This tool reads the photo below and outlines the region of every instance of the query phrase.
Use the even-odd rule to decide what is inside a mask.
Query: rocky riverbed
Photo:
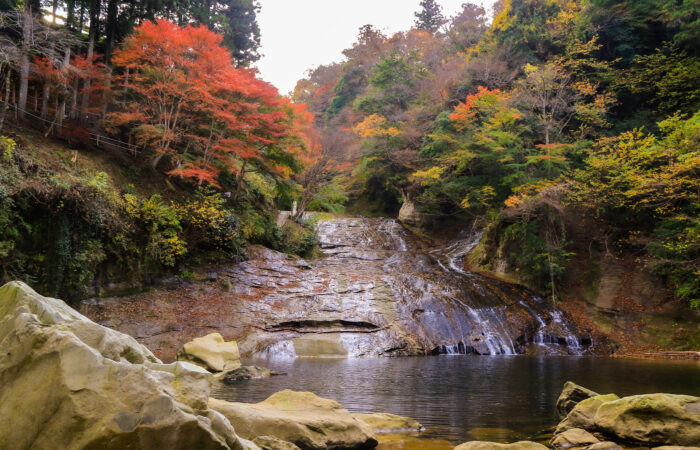
[[[129,336],[96,324],[78,313],[59,300],[43,297],[21,282],[11,282],[0,289],[0,415],[13,419],[0,422],[0,449],[161,449],[280,450],[366,449],[378,446],[377,432],[421,432],[422,426],[409,418],[386,414],[350,414],[341,404],[309,392],[281,391],[256,404],[235,403],[209,397],[212,377],[207,370],[184,360],[164,365],[146,348]],[[587,449],[664,448],[697,449],[700,444],[700,398],[684,395],[660,394],[639,395],[620,398],[614,394],[602,395],[568,382],[556,405],[562,419],[548,445],[556,449]],[[227,343],[215,335],[184,348],[179,357],[224,370],[236,366],[238,353],[234,343]],[[545,445],[527,440],[508,444],[473,441],[456,446],[458,450],[527,449],[546,449]],[[424,448],[414,438],[394,442],[394,448]]]
[[[341,218],[319,222],[317,228],[323,257],[306,262],[265,248],[253,248],[249,261],[212,268],[204,277],[210,281],[186,283],[172,290],[161,289],[125,298],[111,298],[88,302],[81,311],[102,324],[129,334],[152,349],[160,357],[170,361],[183,342],[216,330],[227,339],[237,339],[243,356],[260,355],[288,357],[307,356],[347,357],[420,355],[434,353],[513,354],[524,353],[579,354],[589,351],[591,341],[587,331],[577,329],[555,308],[522,287],[464,270],[464,256],[479,239],[477,232],[439,247],[409,233],[394,220],[376,218]]]

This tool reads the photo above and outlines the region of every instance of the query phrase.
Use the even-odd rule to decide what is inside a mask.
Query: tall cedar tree
[[[424,30],[433,33],[437,32],[442,25],[445,24],[446,20],[442,13],[442,7],[434,0],[420,0],[421,11],[414,13],[416,19],[413,26],[417,29]]]

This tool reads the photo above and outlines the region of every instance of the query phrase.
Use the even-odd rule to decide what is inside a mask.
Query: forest
[[[354,46],[344,51],[345,61],[315,68],[297,84],[293,99],[305,103],[313,115],[323,143],[321,163],[332,159],[334,176],[324,186],[329,194],[341,187],[358,211],[392,215],[408,204],[419,225],[436,231],[450,223],[483,227],[486,233],[472,265],[492,270],[500,258],[519,279],[556,301],[566,298],[560,285],[575,276],[568,267],[574,256],[596,251],[616,257],[630,256],[641,268],[660,275],[689,307],[700,308],[699,138],[700,62],[698,51],[700,24],[698,1],[612,1],[503,0],[496,3],[492,21],[483,7],[466,2],[456,17],[444,17],[436,1],[422,1],[412,30],[388,36],[370,25],[361,28]]]
[[[473,269],[506,274],[554,301],[560,301],[586,261],[603,255],[628,260],[659,277],[687,307],[700,308],[700,187],[698,175],[700,76],[698,0],[499,0],[490,16],[483,7],[466,2],[457,16],[445,17],[436,1],[422,0],[412,29],[389,36],[369,24],[360,28],[355,44],[343,51],[344,60],[311,69],[287,99],[250,68],[260,56],[256,1],[31,1],[2,3],[0,56],[2,151],[0,170],[0,274],[3,279],[24,279],[44,287],[44,292],[76,301],[94,295],[95,280],[148,278],[170,271],[187,277],[189,266],[245,256],[247,243],[256,243],[303,256],[315,251],[313,225],[303,219],[305,210],[396,216],[431,235],[466,226],[484,230],[484,237],[469,261]],[[276,210],[290,209],[295,201],[297,223],[275,224]],[[60,150],[43,144],[49,134],[64,143]]]

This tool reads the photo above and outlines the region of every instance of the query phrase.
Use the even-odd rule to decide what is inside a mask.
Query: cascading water
[[[408,232],[396,220],[354,217],[319,221],[316,229],[323,257],[310,261],[296,262],[285,255],[260,249],[257,256],[237,265],[230,273],[241,313],[234,315],[242,321],[235,328],[241,330],[239,345],[243,352],[271,357],[325,356],[330,357],[392,356],[444,353],[452,354],[511,355],[523,353],[533,348],[546,353],[576,353],[582,351],[583,341],[561,313],[522,287],[471,272],[465,268],[465,257],[479,242],[482,233],[475,231],[441,248]]]
[[[553,347],[566,347],[568,353],[578,353],[582,350],[581,341],[573,332],[573,328],[560,312],[542,300],[527,293],[514,292],[520,289],[464,269],[466,255],[480,242],[483,232],[476,230],[451,242],[445,246],[421,254],[411,237],[395,219],[363,219],[357,218],[320,222],[317,228],[322,248],[333,249],[328,253],[330,257],[338,257],[336,240],[360,246],[353,251],[366,253],[383,254],[382,270],[389,273],[389,283],[395,296],[400,299],[419,285],[419,292],[415,293],[430,308],[416,308],[422,313],[419,320],[423,332],[433,340],[438,337],[445,342],[435,346],[433,351],[449,354],[474,353],[496,355],[511,355],[523,352],[525,346],[531,344]],[[435,288],[439,286],[441,292],[436,297]],[[431,328],[445,328],[437,331]]]

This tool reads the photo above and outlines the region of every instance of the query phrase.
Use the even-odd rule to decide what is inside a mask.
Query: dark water
[[[506,356],[491,357],[438,356],[432,357],[360,359],[311,359],[250,361],[289,374],[265,380],[245,381],[234,386],[216,385],[213,395],[230,401],[257,402],[280,390],[287,389],[309,391],[337,401],[353,412],[387,412],[414,417],[427,428],[426,435],[447,439],[456,443],[476,439],[506,442],[526,438],[536,439],[556,423],[554,404],[565,381],[570,380],[601,393],[615,393],[621,396],[657,392],[686,394],[700,396],[700,364],[696,362],[683,362],[585,357],[551,357]]]

